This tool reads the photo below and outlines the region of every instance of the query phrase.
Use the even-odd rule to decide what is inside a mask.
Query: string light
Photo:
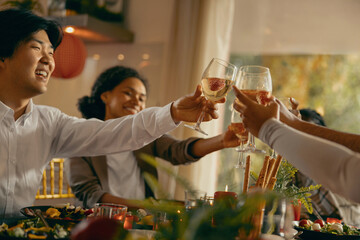
[[[100,55],[99,54],[95,54],[91,57],[95,60],[99,60],[100,59]]]
[[[149,60],[150,59],[150,55],[146,53],[145,52],[142,56],[142,59],[145,60]]]
[[[118,54],[117,58],[119,61],[123,61],[125,58],[124,54]]]

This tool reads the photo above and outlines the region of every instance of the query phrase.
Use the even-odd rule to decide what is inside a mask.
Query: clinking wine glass
[[[235,150],[240,153],[239,154],[237,162],[235,166],[235,168],[240,168],[240,167],[244,168],[244,152],[248,151],[250,149],[245,148],[245,147],[248,142],[249,138],[249,133],[247,129],[244,126],[242,118],[239,112],[234,109],[232,111],[231,120],[231,124],[230,128],[240,140],[240,144]]]
[[[272,82],[269,68],[261,66],[251,65],[241,66],[239,70],[239,77],[237,83],[236,81],[236,86],[245,94],[250,98],[259,103],[265,105],[269,103],[270,97],[272,93]],[[252,152],[267,153],[263,150],[256,148],[254,136],[251,134],[249,134],[249,142],[247,146],[248,150]]]
[[[231,89],[231,87],[236,77],[237,71],[237,67],[234,65],[223,60],[217,58],[213,58],[208,65],[202,75],[201,86],[202,84],[202,90],[205,97],[209,100],[214,102],[219,100],[226,96]],[[195,125],[191,125],[185,124],[184,126],[191,128],[205,135],[209,135],[201,129],[200,125],[202,121],[205,116],[205,112],[202,112],[199,117]]]

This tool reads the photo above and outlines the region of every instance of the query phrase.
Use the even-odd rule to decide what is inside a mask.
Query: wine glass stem
[[[249,134],[249,141],[248,146],[251,148],[256,148],[255,144],[255,140],[253,135],[251,134]]]
[[[243,162],[244,154],[245,153],[241,151],[240,153],[239,151],[238,163],[237,164],[238,166],[242,166]]]
[[[236,168],[243,167],[244,159],[244,151],[239,151],[238,159],[237,160],[237,164],[235,166]],[[243,142],[241,141],[239,148],[242,150],[243,150]]]
[[[200,128],[200,124],[201,124],[205,116],[205,112],[203,111],[202,111],[196,123],[196,127],[199,128]]]

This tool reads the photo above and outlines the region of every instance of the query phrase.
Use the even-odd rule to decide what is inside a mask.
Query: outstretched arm
[[[360,178],[358,174],[360,167],[360,155],[343,146],[330,141],[301,132],[284,124],[279,121],[279,105],[273,101],[267,106],[263,106],[253,101],[243,94],[235,87],[235,93],[239,101],[234,103],[234,108],[242,114],[245,126],[252,133],[273,148],[301,171],[313,179],[327,187],[331,190],[345,197],[360,203],[360,192],[353,189],[357,189],[360,183]]]
[[[126,205],[131,211],[131,209],[135,209],[144,208],[143,203],[144,205],[144,201],[143,200],[129,199],[118,197],[106,192],[107,193],[103,194],[99,201],[99,202],[106,203],[113,203],[117,204]]]
[[[234,132],[228,128],[226,132],[221,134],[214,137],[204,139],[200,139],[189,146],[189,154],[193,156],[194,157],[202,157],[210,153],[226,148],[236,147],[240,145],[240,141],[238,137],[237,138]]]
[[[360,135],[342,132],[318,125],[302,120],[295,116],[289,111],[286,108],[283,104],[279,104],[280,108],[280,120],[286,124],[298,130],[306,133],[315,136],[326,139],[333,142],[340,144],[356,152],[360,152]]]
[[[268,119],[263,125],[260,130],[259,138],[274,149],[302,172],[319,183],[326,187],[330,190],[356,202],[360,202],[360,192],[356,190],[360,183],[360,177],[358,173],[360,169],[360,155],[343,146],[330,141],[307,134],[294,129],[280,122],[273,119]]]

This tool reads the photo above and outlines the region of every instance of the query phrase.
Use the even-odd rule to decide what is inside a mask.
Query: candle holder
[[[188,211],[203,205],[205,204],[207,197],[207,193],[203,191],[198,190],[192,191],[185,190],[185,207],[186,211]]]
[[[94,209],[94,216],[97,217],[102,217],[114,219],[118,220],[122,223],[124,223],[128,207],[124,205],[115,204],[111,203],[96,203]]]

